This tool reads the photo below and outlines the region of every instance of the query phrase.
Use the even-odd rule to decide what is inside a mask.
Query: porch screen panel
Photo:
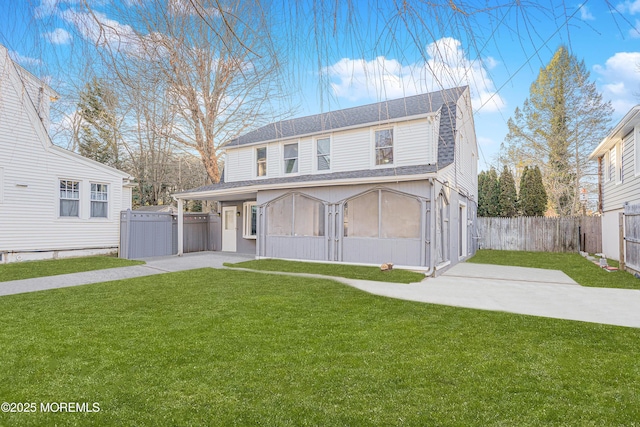
[[[268,205],[267,210],[267,231],[268,235],[279,236],[292,236],[293,220],[293,198],[291,194]]]
[[[417,199],[391,192],[385,191],[381,191],[381,238],[420,238],[421,204]]]
[[[379,218],[378,191],[374,191],[350,200],[345,204],[344,217],[344,237],[379,237]]]
[[[294,230],[294,236],[324,236],[324,204],[320,202],[301,195],[295,195]]]

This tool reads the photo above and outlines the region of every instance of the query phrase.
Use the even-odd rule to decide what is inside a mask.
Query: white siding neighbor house
[[[260,258],[276,258],[378,265],[387,263],[436,272],[467,258],[476,251],[475,230],[477,203],[477,147],[469,91],[467,86],[274,123],[248,133],[230,142],[226,148],[223,178],[221,182],[174,195],[181,206],[185,200],[214,200],[220,202],[220,246],[223,251],[251,253]],[[179,206],[179,234],[182,229]]]
[[[620,260],[619,218],[624,211],[625,205],[640,204],[640,105],[634,106],[603,140],[592,153],[588,159],[598,161],[599,179],[599,210],[602,215],[602,246],[603,252],[608,258]]]
[[[57,97],[52,89],[12,61],[6,48],[0,45],[0,263],[16,261],[113,252],[117,251],[119,240],[119,211],[131,208],[131,187],[128,174],[109,167],[53,145],[48,134],[49,118],[49,103]]]

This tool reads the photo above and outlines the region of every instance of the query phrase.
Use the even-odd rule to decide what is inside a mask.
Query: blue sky
[[[615,110],[612,125],[634,105],[640,103],[640,1],[597,1],[575,2],[551,0],[536,2],[538,7],[509,6],[466,16],[452,12],[443,0],[440,14],[433,14],[419,9],[412,14],[402,15],[392,10],[393,2],[378,1],[353,1],[351,10],[339,10],[339,19],[350,13],[360,17],[356,29],[334,22],[325,22],[330,29],[321,34],[323,50],[319,66],[316,43],[302,34],[306,27],[312,27],[312,14],[301,14],[295,28],[289,27],[280,34],[283,41],[291,40],[296,50],[291,72],[298,84],[290,95],[298,116],[358,105],[463,84],[470,84],[474,101],[476,133],[480,150],[480,170],[491,165],[507,132],[507,121],[528,96],[529,86],[560,45],[564,45],[586,65],[604,98],[611,101]],[[78,32],[73,30],[68,16],[77,10],[77,1],[29,0],[5,2],[0,8],[0,41],[22,65],[41,76],[56,75],[56,67],[68,68],[74,66],[68,54],[77,43]],[[96,2],[96,8],[113,27],[121,24],[111,15],[107,3]],[[325,77],[319,84],[319,71]]]

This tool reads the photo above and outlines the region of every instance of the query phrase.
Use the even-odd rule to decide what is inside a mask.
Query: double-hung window
[[[267,147],[256,148],[256,176],[259,177],[266,176],[267,172]]]
[[[320,138],[316,140],[316,167],[317,171],[323,171],[330,170],[330,137]]]
[[[91,183],[91,217],[108,218],[108,184],[101,184]]]
[[[245,202],[243,205],[243,237],[246,239],[255,239],[257,235],[257,206],[256,202]]]
[[[59,181],[60,206],[59,217],[79,217],[80,181],[64,180]]]
[[[294,143],[290,144],[284,144],[284,174],[298,173],[298,143]]]
[[[393,129],[388,129],[375,130],[375,165],[392,165],[394,161],[393,138]]]

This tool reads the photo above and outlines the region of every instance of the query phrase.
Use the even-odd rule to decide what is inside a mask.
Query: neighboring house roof
[[[132,179],[129,174],[109,166],[87,158],[76,153],[57,146],[53,144],[37,105],[37,101],[32,98],[29,88],[38,87],[42,87],[46,91],[47,95],[57,96],[57,93],[46,84],[18,65],[10,57],[9,52],[6,47],[0,45],[0,54],[4,58],[0,58],[0,69],[3,63],[7,65],[8,74],[2,72],[2,77],[7,77],[10,83],[13,83],[15,88],[20,88],[20,92],[24,98],[25,111],[29,114],[31,123],[33,124],[34,129],[45,149],[53,154],[64,156],[72,160],[79,161],[88,165],[108,171],[113,174],[122,177],[125,185]]]
[[[453,162],[455,154],[455,138],[457,101],[468,88],[465,86],[357,107],[321,114],[283,121],[268,125],[246,134],[231,142],[227,147],[231,148],[244,145],[262,143],[348,128],[372,125],[431,114],[440,113],[438,140],[438,155],[437,164],[374,169],[364,169],[355,171],[300,175],[229,182],[220,182],[175,194],[184,196],[196,193],[213,192],[251,187],[256,188],[266,188],[286,184],[297,186],[306,183],[329,182],[395,177],[405,180],[413,176],[422,176],[435,173]]]
[[[619,141],[629,133],[633,131],[634,127],[640,124],[640,105],[635,105],[610,132],[589,156],[589,160],[593,160],[604,155],[609,150]]]

